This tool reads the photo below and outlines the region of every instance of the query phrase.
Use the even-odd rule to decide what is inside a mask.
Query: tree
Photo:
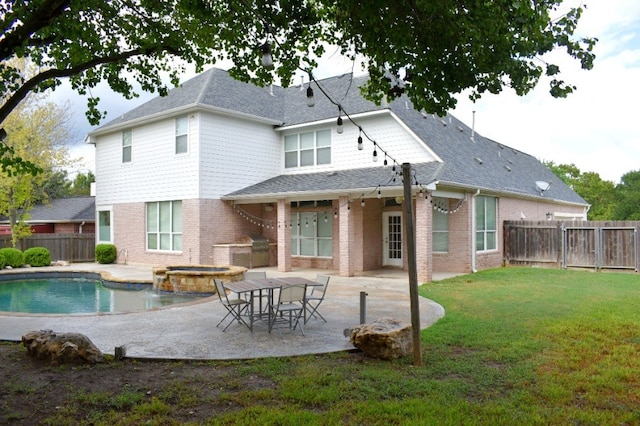
[[[602,180],[598,173],[592,172],[587,172],[583,173],[573,164],[562,164],[556,165],[553,161],[543,162],[547,167],[585,200],[590,206],[587,218],[590,220],[609,220],[613,219],[617,203],[616,190],[614,183],[610,181]]]
[[[616,187],[616,195],[618,203],[615,210],[614,219],[617,220],[640,220],[640,170],[628,172],[621,177],[621,181]]]
[[[90,195],[91,191],[91,183],[95,182],[95,177],[91,170],[86,173],[78,173],[74,179],[71,188],[71,194],[75,196],[86,196]]]
[[[47,200],[46,183],[57,182],[56,177],[61,175],[54,171],[69,164],[67,151],[65,147],[68,137],[68,110],[49,102],[44,102],[36,96],[30,96],[28,100],[15,109],[4,123],[8,135],[5,141],[8,147],[23,159],[37,166],[42,172],[37,174],[0,172],[0,215],[8,217],[12,232],[12,243],[15,248],[19,239],[30,234],[30,228],[26,223],[29,217],[29,213],[34,204]]]
[[[83,95],[101,81],[107,81],[113,90],[129,98],[135,96],[131,80],[137,81],[143,90],[167,93],[161,74],[167,71],[173,84],[177,84],[181,66],[174,60],[178,58],[195,65],[198,72],[204,65],[227,59],[235,63],[229,73],[238,79],[264,85],[278,78],[283,86],[290,85],[299,69],[312,74],[326,45],[336,45],[348,56],[363,58],[361,66],[369,71],[371,77],[364,91],[365,96],[379,102],[385,96],[392,98],[406,93],[417,109],[442,114],[455,105],[454,95],[470,87],[472,100],[487,92],[498,93],[508,86],[521,96],[537,85],[543,74],[549,77],[551,96],[563,97],[575,88],[559,78],[560,69],[557,64],[544,62],[544,54],[561,47],[585,69],[593,67],[595,39],[573,37],[583,7],[569,8],[565,14],[558,12],[563,0],[464,2],[451,0],[368,0],[299,0],[183,0],[161,1],[131,0],[8,0],[0,3],[2,34],[0,38],[0,123],[31,92],[40,92],[57,87],[63,78],[68,78],[73,88]],[[16,68],[4,62],[14,57],[29,58],[39,71],[28,78]],[[89,96],[87,118],[96,125],[104,114],[98,110],[99,99]],[[261,63],[262,54],[275,58],[276,66]]]

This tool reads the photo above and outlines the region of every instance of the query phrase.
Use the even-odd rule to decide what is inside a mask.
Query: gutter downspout
[[[84,221],[83,220],[79,227],[79,234],[80,234],[84,233],[82,232],[83,230],[83,226],[84,226],[86,222]]]
[[[476,198],[480,193],[480,189],[477,189],[475,193],[472,196],[471,217],[472,223],[471,230],[472,228],[471,251],[471,273],[477,273],[476,264],[476,257],[477,235],[476,210]]]

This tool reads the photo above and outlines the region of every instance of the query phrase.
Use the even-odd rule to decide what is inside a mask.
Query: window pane
[[[298,149],[298,136],[296,135],[288,135],[290,136],[285,136],[285,151],[297,151]]]
[[[477,202],[476,207],[476,218],[477,230],[485,230],[485,197],[477,197],[476,202]]]
[[[122,156],[122,163],[131,162],[131,146],[126,146],[128,147],[123,147]]]
[[[438,232],[433,234],[433,252],[449,252],[448,241],[448,233],[442,233]]]
[[[317,237],[332,237],[332,219],[333,219],[331,215],[325,214],[318,218],[317,229]]]
[[[170,243],[171,241],[170,234],[166,233],[162,233],[159,235],[160,239],[160,247],[158,247],[162,250],[170,250]]]
[[[496,245],[496,232],[494,231],[490,231],[492,232],[487,232],[486,237],[486,246],[485,250],[494,250],[497,248]]]
[[[176,118],[176,136],[182,135],[186,135],[187,133],[187,116],[182,116],[184,117],[180,117]]]
[[[175,233],[182,233],[182,205],[181,201],[172,201],[172,227],[171,231]]]
[[[313,239],[304,238],[300,240],[300,255],[305,256],[315,256],[315,252],[314,248],[315,244],[315,240]]]
[[[306,149],[313,149],[314,147],[314,134],[315,133],[311,132],[310,133],[306,133],[300,134],[300,148],[301,150]]]
[[[479,251],[483,251],[484,249],[484,232],[477,232],[476,235],[476,250]]]
[[[176,136],[176,154],[184,153],[188,152],[188,148],[187,135]]]
[[[314,151],[312,150],[303,150],[305,151],[300,151],[300,166],[309,166],[314,165]]]
[[[449,231],[449,215],[438,211],[434,210],[433,215],[433,231]]]
[[[182,235],[180,234],[175,234],[173,237],[173,248],[171,248],[175,251],[181,251],[182,249]]]
[[[170,227],[171,224],[170,219],[170,210],[171,202],[160,202],[159,205],[159,232],[170,232],[171,228]]]
[[[297,236],[298,234],[299,229],[298,224],[299,226],[299,220],[298,215],[294,213],[294,214],[291,215],[291,235],[293,236]]]
[[[487,229],[493,231],[497,230],[497,213],[496,208],[497,202],[496,198],[487,198],[486,203],[486,217]]]
[[[331,150],[332,149],[328,148],[317,149],[317,163],[318,165],[327,164],[331,164]]]
[[[122,133],[122,146],[131,146],[132,142],[132,134],[131,130],[127,130]]]
[[[147,203],[147,232],[157,232],[157,207],[158,207],[157,203]]]
[[[155,233],[151,233],[153,234],[148,234],[147,239],[147,248],[153,250],[158,249],[157,240],[157,234]]]
[[[316,146],[319,147],[330,147],[331,145],[331,132],[328,130],[324,130],[322,131],[318,131],[316,134]]]
[[[332,240],[330,239],[319,239],[318,242],[318,256],[329,257],[333,256],[332,255]]]
[[[288,168],[297,167],[298,165],[298,152],[296,151],[292,151],[294,152],[289,152],[285,153],[285,167]]]
[[[315,225],[314,223],[315,213],[301,213],[300,216],[301,220],[300,221],[301,225],[300,228],[300,232],[301,236],[306,237],[311,237],[311,238],[315,237]]]

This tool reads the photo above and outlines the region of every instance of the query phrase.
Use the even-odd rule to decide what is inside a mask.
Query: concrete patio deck
[[[267,332],[266,324],[258,322],[252,332],[242,324],[233,324],[224,332],[215,326],[225,313],[216,296],[193,303],[149,311],[118,314],[64,315],[47,315],[0,313],[0,340],[19,341],[27,331],[49,329],[59,332],[78,332],[87,335],[104,354],[114,354],[115,347],[126,345],[126,357],[150,359],[219,360],[288,356],[335,352],[354,349],[343,331],[360,323],[360,292],[366,292],[366,322],[386,316],[410,322],[408,277],[406,271],[380,270],[353,277],[340,277],[336,271],[321,271],[331,276],[326,296],[320,310],[328,323],[313,318],[305,326],[305,335],[287,330]],[[151,265],[105,265],[90,263],[58,267],[37,268],[38,271],[51,270],[104,272],[119,280],[144,281],[151,282]],[[420,302],[421,329],[427,328],[444,315],[444,309],[439,304],[421,297]],[[319,271],[299,269],[286,273],[279,272],[274,268],[256,268],[265,271],[269,277],[300,276],[313,279]]]

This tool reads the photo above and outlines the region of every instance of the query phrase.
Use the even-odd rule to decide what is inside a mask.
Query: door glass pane
[[[110,231],[110,211],[100,211],[98,215],[99,225],[99,241],[110,241],[111,232]]]
[[[388,247],[388,259],[402,259],[402,253],[401,216],[388,216],[388,238],[389,242]]]

